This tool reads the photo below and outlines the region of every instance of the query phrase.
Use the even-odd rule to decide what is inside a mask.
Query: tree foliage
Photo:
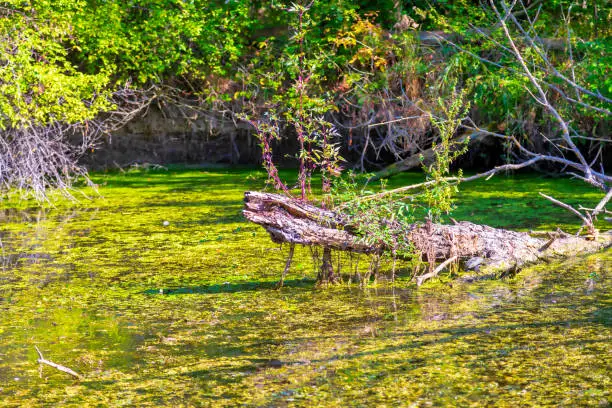
[[[530,139],[550,127],[550,120],[528,94],[527,81],[510,53],[489,3],[471,0],[436,0],[318,1],[302,3],[231,0],[7,0],[0,2],[0,125],[4,146],[28,129],[86,129],[88,122],[117,111],[121,102],[114,96],[119,89],[143,92],[143,99],[155,100],[165,91],[187,98],[197,109],[211,109],[232,115],[240,113],[259,120],[265,111],[280,120],[281,132],[301,132],[300,126],[315,117],[337,126],[346,156],[357,160],[362,169],[375,162],[406,157],[439,141],[441,132],[422,113],[435,111],[438,99],[447,95],[451,83],[471,101],[473,115],[489,128],[512,132]],[[515,10],[516,19],[530,23],[548,57],[558,69],[557,73],[542,69],[542,56],[535,45],[519,41],[523,56],[559,102],[559,111],[571,118],[577,131],[599,138],[609,125],[609,108],[594,95],[582,95],[580,101],[598,107],[599,112],[562,98],[572,92],[557,74],[572,78],[594,94],[612,97],[610,25],[612,12],[604,0],[585,2],[531,0]],[[335,155],[330,144],[318,150],[322,163]],[[299,8],[307,9],[307,17],[298,23]],[[316,133],[313,129],[304,130],[307,139]],[[5,166],[3,174],[13,171]]]
[[[15,0],[11,0],[0,7],[0,48],[2,52],[0,71],[0,126],[3,130],[48,125],[54,122],[73,123],[91,119],[100,112],[112,108],[105,95],[109,80],[108,73],[102,71],[98,73],[86,73],[81,71],[71,61],[69,52],[77,46],[74,40],[74,31],[68,22],[75,16],[71,1],[51,1],[32,3]]]

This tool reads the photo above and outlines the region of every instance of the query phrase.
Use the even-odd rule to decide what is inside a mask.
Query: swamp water
[[[102,197],[76,204],[61,202],[54,208],[43,210],[5,203],[0,215],[0,406],[460,406],[610,406],[611,397],[611,346],[612,304],[610,294],[612,251],[524,270],[512,279],[461,284],[445,276],[417,290],[405,268],[393,285],[382,281],[365,289],[346,284],[316,289],[310,251],[299,248],[284,288],[275,291],[288,249],[273,245],[262,228],[247,223],[241,216],[243,191],[263,188],[265,176],[258,171],[178,170],[94,175]],[[463,186],[456,218],[503,227],[551,229],[575,224],[575,220],[538,197],[537,190],[554,194],[558,199],[591,204],[598,194],[572,181],[544,180],[534,175],[496,179]],[[85,377],[80,381],[45,365],[40,373],[35,345],[48,360],[70,367]],[[419,176],[407,175],[392,181],[400,185]]]

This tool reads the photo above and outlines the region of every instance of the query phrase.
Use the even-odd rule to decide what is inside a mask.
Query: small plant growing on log
[[[299,148],[297,153],[298,169],[297,186],[302,201],[308,201],[312,195],[311,181],[314,171],[320,172],[323,193],[330,194],[333,178],[340,175],[342,159],[337,142],[339,135],[334,126],[325,119],[325,114],[334,108],[323,90],[322,81],[319,72],[324,59],[324,53],[316,52],[307,55],[305,50],[313,47],[305,47],[306,36],[308,29],[312,24],[308,12],[313,3],[306,5],[294,3],[287,10],[294,18],[294,34],[283,56],[283,62],[285,79],[291,81],[291,86],[283,93],[275,97],[271,106],[264,108],[264,113],[257,119],[245,113],[238,115],[239,119],[251,124],[260,143],[262,151],[262,163],[268,174],[268,180],[275,188],[290,196],[293,187],[280,179],[273,155],[273,144],[281,140],[281,132],[295,134]],[[338,278],[333,269],[331,248],[324,247],[318,279],[319,282],[336,282]],[[294,248],[292,243],[280,286],[290,266]]]
[[[465,100],[466,90],[457,91],[453,89],[446,102],[440,98],[437,105],[440,115],[431,117],[432,124],[439,132],[439,144],[433,146],[435,153],[435,161],[429,166],[422,166],[427,177],[422,190],[413,194],[408,194],[404,191],[386,190],[386,180],[380,180],[380,192],[374,192],[372,186],[368,186],[369,175],[358,176],[350,171],[348,177],[336,179],[329,198],[334,204],[334,208],[341,211],[348,218],[347,223],[352,227],[355,234],[361,237],[365,243],[374,248],[381,248],[380,254],[386,254],[392,257],[394,266],[396,257],[416,259],[425,256],[430,264],[430,274],[434,269],[434,257],[430,251],[415,251],[411,236],[406,233],[418,219],[427,218],[428,222],[439,221],[444,214],[449,214],[454,208],[454,196],[458,189],[458,182],[451,183],[448,179],[451,164],[462,154],[466,152],[468,140],[459,143],[453,142],[453,138],[468,108]],[[421,248],[427,247],[426,243],[422,243]],[[461,170],[457,178],[462,178]]]
[[[469,109],[469,105],[466,101],[467,89],[457,91],[453,89],[448,103],[443,102],[442,98],[438,98],[438,107],[442,114],[442,118],[431,115],[432,124],[439,132],[439,143],[434,143],[432,147],[435,154],[435,161],[429,166],[423,166],[428,179],[434,182],[425,190],[424,199],[428,209],[428,218],[433,221],[438,221],[443,214],[449,214],[454,207],[454,195],[458,190],[458,183],[451,184],[447,179],[450,174],[450,166],[456,159],[467,151],[469,141],[468,137],[459,143],[452,140],[461,124],[463,118]],[[457,178],[462,179],[462,172],[459,168]]]
[[[340,174],[342,158],[339,152],[340,147],[336,142],[340,136],[334,126],[325,119],[325,114],[334,108],[323,90],[319,69],[323,63],[324,53],[315,51],[307,55],[306,50],[314,47],[305,47],[306,35],[309,28],[312,24],[308,14],[310,6],[293,3],[287,10],[294,18],[294,34],[282,57],[286,70],[284,79],[292,82],[285,92],[275,97],[271,105],[264,108],[264,113],[258,117],[244,113],[237,116],[252,125],[262,150],[262,162],[269,175],[269,182],[288,195],[293,188],[279,178],[273,155],[273,144],[281,140],[281,133],[294,134],[299,146],[297,157],[299,167],[297,185],[302,200],[307,200],[312,194],[311,182],[314,171],[320,171],[323,192],[329,192],[332,178]]]

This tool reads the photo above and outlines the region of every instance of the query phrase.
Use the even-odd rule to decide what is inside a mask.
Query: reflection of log
[[[557,257],[567,257],[597,251],[612,244],[612,233],[603,234],[599,241],[590,241],[577,237],[564,234],[551,235],[546,239],[539,239],[522,232],[515,232],[467,222],[460,222],[454,225],[433,224],[411,225],[395,233],[404,234],[407,242],[411,242],[416,250],[438,261],[443,261],[455,256],[460,260],[464,261],[467,267],[489,273],[515,270],[532,263]],[[256,192],[246,192],[244,215],[248,220],[264,227],[270,234],[273,242],[321,246],[325,248],[371,254],[380,253],[389,248],[373,247],[368,245],[353,232],[349,224],[343,216],[307,203],[276,194]]]

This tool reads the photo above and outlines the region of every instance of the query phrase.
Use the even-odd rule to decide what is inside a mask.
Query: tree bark
[[[406,234],[406,239],[428,262],[443,262],[453,257],[461,261],[467,270],[477,270],[481,273],[502,273],[518,270],[527,265],[556,258],[571,257],[575,255],[595,252],[612,245],[612,233],[601,234],[598,240],[589,240],[560,232],[550,233],[546,239],[536,238],[525,232],[516,232],[463,221],[452,225],[429,223],[409,225],[399,233]],[[303,201],[276,194],[257,192],[246,192],[243,214],[250,221],[260,225],[267,230],[274,242],[295,244],[320,246],[324,248],[323,264],[326,269],[322,269],[320,278],[334,279],[331,264],[331,249],[370,254],[380,254],[392,248],[369,245],[356,234],[348,219],[344,216],[318,207]],[[325,256],[327,252],[329,262],[326,268]]]

